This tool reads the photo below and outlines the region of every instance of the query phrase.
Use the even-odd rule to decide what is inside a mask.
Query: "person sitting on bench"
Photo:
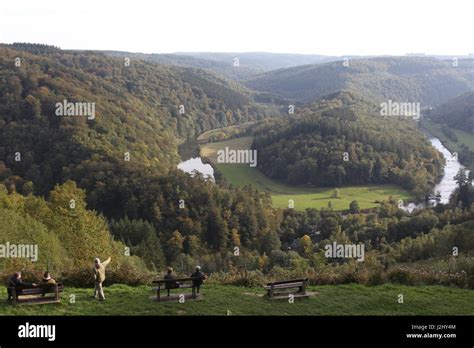
[[[33,287],[37,285],[38,284],[32,283],[27,283],[23,282],[21,272],[17,272],[10,278],[8,288],[8,297],[7,301],[11,301],[13,296],[13,291],[12,293],[11,287],[14,287],[16,292],[18,297],[18,293],[21,288]]]
[[[49,272],[45,272],[42,281],[41,279],[41,284],[56,284],[56,283],[55,279],[52,278]]]
[[[167,289],[167,293],[169,297],[170,295],[170,289],[179,288],[179,283],[175,281],[165,282],[165,288]],[[169,280],[173,280],[177,279],[176,275],[173,273],[173,269],[172,267],[168,267],[167,269],[167,273],[164,277],[164,279]]]
[[[206,275],[202,272],[201,271],[201,267],[196,265],[195,272],[191,274],[191,278],[198,278],[200,279],[193,280],[193,284],[197,289],[197,293],[199,293],[200,289],[200,287],[205,279],[206,279]]]
[[[45,272],[42,279],[40,284],[56,284],[56,282],[51,276],[49,272]],[[46,288],[43,292],[42,296],[44,297],[46,292]]]

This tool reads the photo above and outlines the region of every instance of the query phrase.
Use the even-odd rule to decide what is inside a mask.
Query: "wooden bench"
[[[263,287],[267,290],[267,296],[271,299],[283,299],[283,298],[287,299],[290,294],[296,297],[309,297],[306,293],[306,289],[308,282],[308,278],[301,278],[303,279],[287,280],[268,283]],[[291,289],[296,289],[296,291],[292,292]]]
[[[170,290],[188,288],[192,289],[192,298],[195,299],[197,298],[196,293],[196,287],[195,282],[201,280],[201,278],[193,278],[188,278],[166,279],[155,280],[151,283],[156,286],[152,289],[157,292],[157,300],[161,302],[161,290],[163,289],[167,290],[168,296],[170,296]]]
[[[15,303],[30,303],[34,304],[53,303],[60,303],[60,293],[64,291],[64,286],[61,282],[56,284],[40,284],[35,286],[27,287],[9,287],[9,290],[12,291],[12,301],[15,305]],[[19,296],[30,296],[33,295],[42,295],[37,297],[25,299],[20,299]],[[47,294],[54,294],[54,296],[43,297]]]

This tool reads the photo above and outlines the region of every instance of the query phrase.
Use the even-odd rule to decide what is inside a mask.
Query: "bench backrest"
[[[154,280],[152,283],[156,284],[161,283],[159,284],[164,283],[164,284],[169,283],[181,282],[185,282],[198,281],[203,279],[199,277],[188,277],[190,278],[185,278],[167,279],[162,279]]]
[[[266,284],[267,286],[276,285],[288,284],[295,283],[301,283],[308,282],[309,279],[307,278],[300,278],[302,279],[286,280],[282,281],[272,282]]]
[[[14,287],[8,287],[13,291],[20,291],[24,294],[30,293],[30,294],[46,292],[54,292],[57,286],[58,292],[62,292],[64,290],[64,286],[63,283],[58,283],[56,284],[39,284],[36,286],[30,286],[24,287],[26,286]]]
[[[35,288],[45,289],[54,288],[56,285],[58,288],[59,289],[63,289],[64,287],[63,283],[59,283],[53,284],[43,283],[45,284],[38,284]]]

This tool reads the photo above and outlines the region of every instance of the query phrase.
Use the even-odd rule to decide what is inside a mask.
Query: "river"
[[[435,185],[434,194],[440,193],[441,197],[440,203],[448,203],[450,196],[457,186],[454,177],[460,169],[465,167],[460,164],[457,158],[443,145],[439,139],[428,133],[426,133],[431,143],[436,149],[442,153],[446,160],[446,164],[444,170],[444,175],[439,183]],[[214,181],[214,170],[210,164],[203,163],[201,157],[197,156],[189,159],[178,164],[178,168],[188,173],[192,174],[196,171],[202,173],[207,178],[209,178]],[[409,203],[403,208],[410,213],[414,209],[424,207],[424,203]]]
[[[428,137],[433,147],[434,147],[441,152],[446,160],[446,164],[444,168],[444,174],[440,182],[434,186],[434,194],[440,193],[441,196],[440,203],[448,203],[451,195],[457,186],[456,182],[454,179],[455,176],[461,168],[465,168],[451,152],[442,144],[440,140],[429,133],[425,133]],[[417,203],[410,203],[404,207],[404,210],[410,212],[417,208],[421,208],[426,205],[423,203],[415,204]],[[431,202],[431,204],[436,204],[436,202]],[[466,169],[466,173],[469,174],[469,173]]]
[[[438,138],[432,137],[430,140],[433,146],[439,150],[442,153],[446,160],[446,164],[444,170],[444,175],[441,181],[435,186],[434,191],[435,193],[440,192],[441,196],[441,203],[447,203],[451,194],[455,190],[457,185],[454,179],[454,177],[458,172],[461,168],[465,168],[460,163],[457,158],[450,153],[448,149],[444,146]]]
[[[207,164],[203,163],[201,157],[195,157],[189,159],[185,161],[183,161],[178,164],[178,168],[187,173],[193,174],[196,172],[203,173],[204,177],[210,179],[214,182],[214,171],[213,167],[209,164]]]

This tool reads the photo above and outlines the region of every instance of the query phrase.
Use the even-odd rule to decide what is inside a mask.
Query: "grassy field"
[[[319,295],[304,299],[295,299],[295,303],[290,303],[286,300],[269,300],[263,296],[264,289],[208,284],[202,288],[203,297],[198,300],[188,300],[184,303],[172,302],[156,302],[149,297],[153,295],[150,287],[131,287],[124,285],[115,285],[105,288],[106,301],[100,302],[90,297],[92,289],[66,288],[60,304],[30,305],[23,304],[12,306],[3,301],[0,304],[0,315],[166,315],[270,315],[274,316],[293,315],[474,315],[474,291],[437,286],[429,286],[413,287],[387,284],[382,286],[368,287],[360,285],[311,286],[308,291],[317,291]],[[69,303],[69,298],[73,293],[76,298],[76,303]],[[403,294],[404,303],[400,304],[397,300],[399,294]],[[6,296],[6,289],[2,286],[0,293],[2,297]]]
[[[277,182],[267,177],[256,168],[253,168],[246,164],[221,164],[217,163],[217,150],[223,149],[227,146],[231,149],[249,149],[252,142],[252,137],[242,137],[220,142],[202,144],[200,153],[202,157],[207,158],[213,163],[214,168],[221,173],[222,173],[229,183],[237,186],[252,185],[257,189],[267,191],[272,194],[273,205],[278,208],[288,208],[289,200],[294,200],[294,209],[301,210],[308,208],[318,208],[327,207],[330,201],[335,210],[343,210],[348,209],[351,201],[357,200],[361,209],[371,208],[378,205],[377,201],[381,201],[389,197],[390,195],[405,200],[409,200],[411,196],[409,192],[395,185],[382,185],[350,186],[340,188],[340,193],[339,198],[331,198],[334,192],[334,188],[325,188],[303,187],[291,186]]]
[[[424,120],[423,125],[430,133],[437,137],[450,152],[460,152],[460,143],[464,144],[472,151],[474,151],[474,137],[469,133],[455,128],[451,128],[445,125],[444,125],[426,120]],[[442,131],[443,128],[450,128],[456,135],[458,139],[458,142],[455,142],[447,137]]]
[[[226,135],[235,134],[243,130],[247,127],[259,122],[253,121],[249,122],[248,122],[236,125],[219,128],[209,130],[200,134],[197,138],[197,142],[200,143],[205,143],[209,141],[211,137],[213,137],[221,133],[222,135]]]

